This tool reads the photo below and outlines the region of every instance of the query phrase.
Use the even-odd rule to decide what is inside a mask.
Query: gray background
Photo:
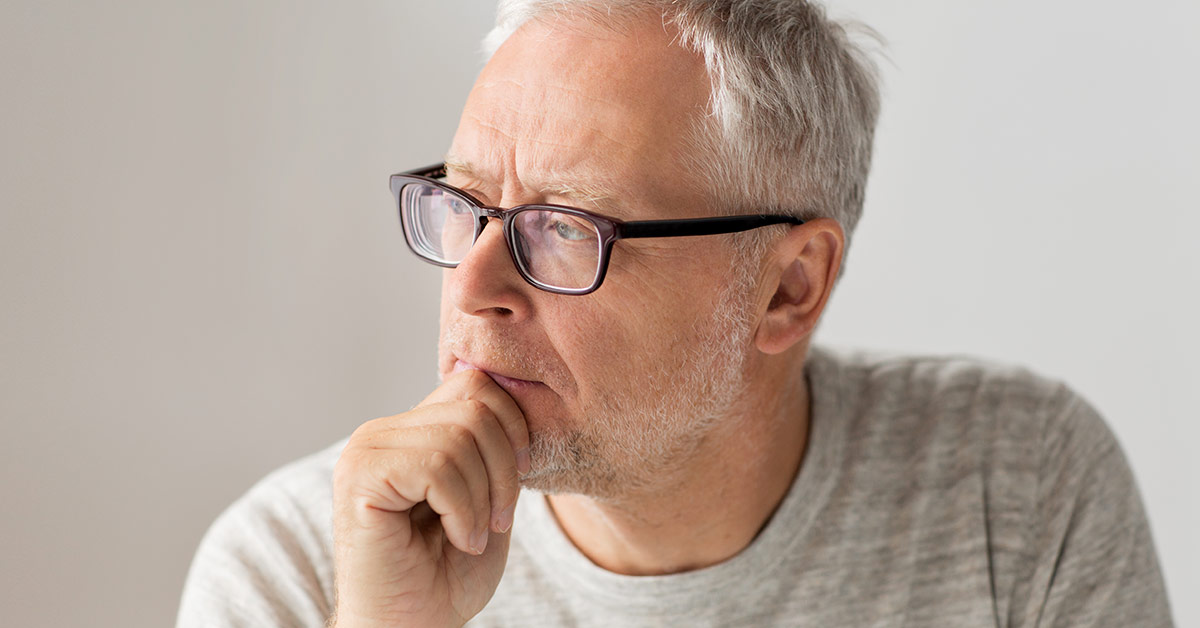
[[[337,3],[211,0],[88,2],[8,0],[0,4],[0,447],[0,607],[6,626],[169,626],[191,555],[211,519],[265,472],[346,435],[364,420],[405,410],[432,388],[438,273],[406,253],[386,189],[387,174],[439,159],[480,62],[478,42],[494,15],[486,1],[413,2],[353,0]],[[848,269],[818,337],[828,343],[909,351],[965,353],[1025,364],[1071,383],[1107,415],[1139,476],[1180,626],[1200,625],[1196,440],[1200,261],[1195,242],[1200,226],[1192,193],[1200,168],[1198,3],[1164,0],[1137,3],[1027,0],[1008,2],[845,0],[832,3],[834,15],[861,17],[889,38],[885,103],[867,206]]]

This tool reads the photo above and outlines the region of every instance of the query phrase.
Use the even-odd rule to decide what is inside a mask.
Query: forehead
[[[469,97],[450,153],[469,163],[475,173],[510,196],[532,196],[553,189],[613,190],[640,203],[673,205],[690,195],[689,168],[693,130],[707,109],[709,86],[701,57],[679,47],[658,18],[636,21],[620,32],[578,21],[531,21],[520,28],[499,48],[481,74]]]

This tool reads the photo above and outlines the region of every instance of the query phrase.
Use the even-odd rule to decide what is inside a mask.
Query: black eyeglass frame
[[[506,209],[484,204],[469,193],[437,180],[447,175],[446,164],[442,163],[391,175],[390,186],[400,218],[406,242],[413,253],[423,260],[440,267],[455,268],[460,262],[445,262],[423,254],[415,242],[405,219],[402,205],[401,192],[406,184],[417,183],[433,186],[468,200],[477,222],[471,246],[477,241],[491,217],[502,220],[502,229],[510,256],[521,277],[528,283],[539,289],[556,294],[575,295],[589,294],[599,288],[607,272],[613,244],[618,240],[636,238],[700,236],[740,232],[775,224],[803,224],[804,220],[793,216],[759,214],[667,220],[625,221],[573,207],[554,204],[525,204]],[[514,219],[520,213],[532,210],[552,210],[580,217],[593,223],[600,237],[600,257],[596,274],[590,287],[576,289],[564,288],[543,283],[533,277],[518,255]]]

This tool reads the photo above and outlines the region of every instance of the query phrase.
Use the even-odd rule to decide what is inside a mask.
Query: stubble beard
[[[705,320],[697,325],[695,340],[681,361],[662,361],[660,356],[646,355],[633,358],[656,361],[660,366],[635,389],[611,390],[592,408],[586,409],[581,428],[568,430],[550,429],[530,433],[531,472],[521,477],[522,486],[549,494],[578,494],[609,501],[653,485],[670,484],[675,473],[681,472],[713,427],[725,418],[746,388],[744,369],[751,338],[748,278],[739,277],[722,290],[715,308]]]

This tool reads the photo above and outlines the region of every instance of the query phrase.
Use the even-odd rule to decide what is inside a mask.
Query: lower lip
[[[461,360],[457,360],[452,372],[456,372],[464,370],[480,370],[487,374],[498,384],[507,391],[512,392],[518,390],[527,390],[545,385],[540,382],[511,378],[496,374],[476,367]]]

